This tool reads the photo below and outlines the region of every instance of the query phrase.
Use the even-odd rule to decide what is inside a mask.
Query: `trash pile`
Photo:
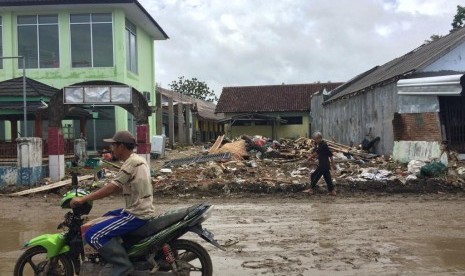
[[[307,138],[273,140],[260,136],[249,137],[245,135],[234,140],[230,140],[221,135],[214,144],[199,155],[190,157],[166,161],[161,169],[156,170],[154,178],[154,186],[156,191],[183,191],[220,189],[227,193],[234,191],[248,191],[252,190],[257,192],[278,191],[303,191],[308,187],[310,174],[317,166],[316,161],[309,161],[308,156],[313,152],[314,140]],[[379,156],[353,147],[326,140],[326,142],[333,153],[337,170],[332,172],[333,179],[336,185],[351,185],[355,183],[366,185],[376,182],[387,182],[402,186],[409,181],[419,181],[426,178],[441,178],[446,182],[465,184],[465,167],[457,169],[452,181],[448,181],[449,168],[438,161],[426,162],[413,160],[408,164],[401,164],[383,156]],[[324,185],[323,178],[319,184]]]

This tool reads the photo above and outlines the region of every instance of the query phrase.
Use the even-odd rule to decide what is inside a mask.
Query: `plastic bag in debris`
[[[334,159],[339,160],[348,160],[348,158],[341,152],[337,152],[335,153],[334,154]]]
[[[425,166],[426,163],[422,161],[418,160],[411,160],[408,164],[408,171],[410,174],[417,175],[419,174],[422,167]]]
[[[430,162],[432,163],[426,165],[421,168],[420,172],[421,176],[430,177],[438,177],[443,175],[447,172],[447,168],[443,163],[439,162]]]
[[[358,176],[361,178],[365,178],[364,179],[381,181],[383,180],[387,180],[390,178],[388,178],[392,173],[392,172],[385,170],[379,170],[375,168],[364,168],[366,169],[362,169],[362,173]]]

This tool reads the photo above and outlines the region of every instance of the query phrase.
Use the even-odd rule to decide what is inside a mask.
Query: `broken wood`
[[[73,179],[69,179],[61,181],[42,186],[22,191],[10,194],[7,196],[22,196],[53,189],[57,188],[71,184],[72,180]],[[80,181],[94,178],[94,175],[87,175],[79,177],[78,176],[78,181]]]
[[[218,137],[213,145],[208,151],[208,153],[212,153],[217,151],[220,148],[224,138],[224,135],[220,135],[222,136],[218,136]]]

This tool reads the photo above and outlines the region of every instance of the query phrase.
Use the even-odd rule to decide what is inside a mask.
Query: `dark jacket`
[[[333,156],[333,155],[326,142],[322,141],[319,145],[318,143],[313,150],[313,152],[316,152],[318,157],[319,163],[318,167],[322,170],[330,170],[330,160],[329,158]]]

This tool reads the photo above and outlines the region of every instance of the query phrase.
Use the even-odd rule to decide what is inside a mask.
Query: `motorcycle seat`
[[[189,213],[202,204],[198,204],[188,208],[184,208],[171,211],[169,211],[155,218],[151,219],[144,225],[136,230],[124,235],[123,239],[141,239],[155,234],[184,219]]]

